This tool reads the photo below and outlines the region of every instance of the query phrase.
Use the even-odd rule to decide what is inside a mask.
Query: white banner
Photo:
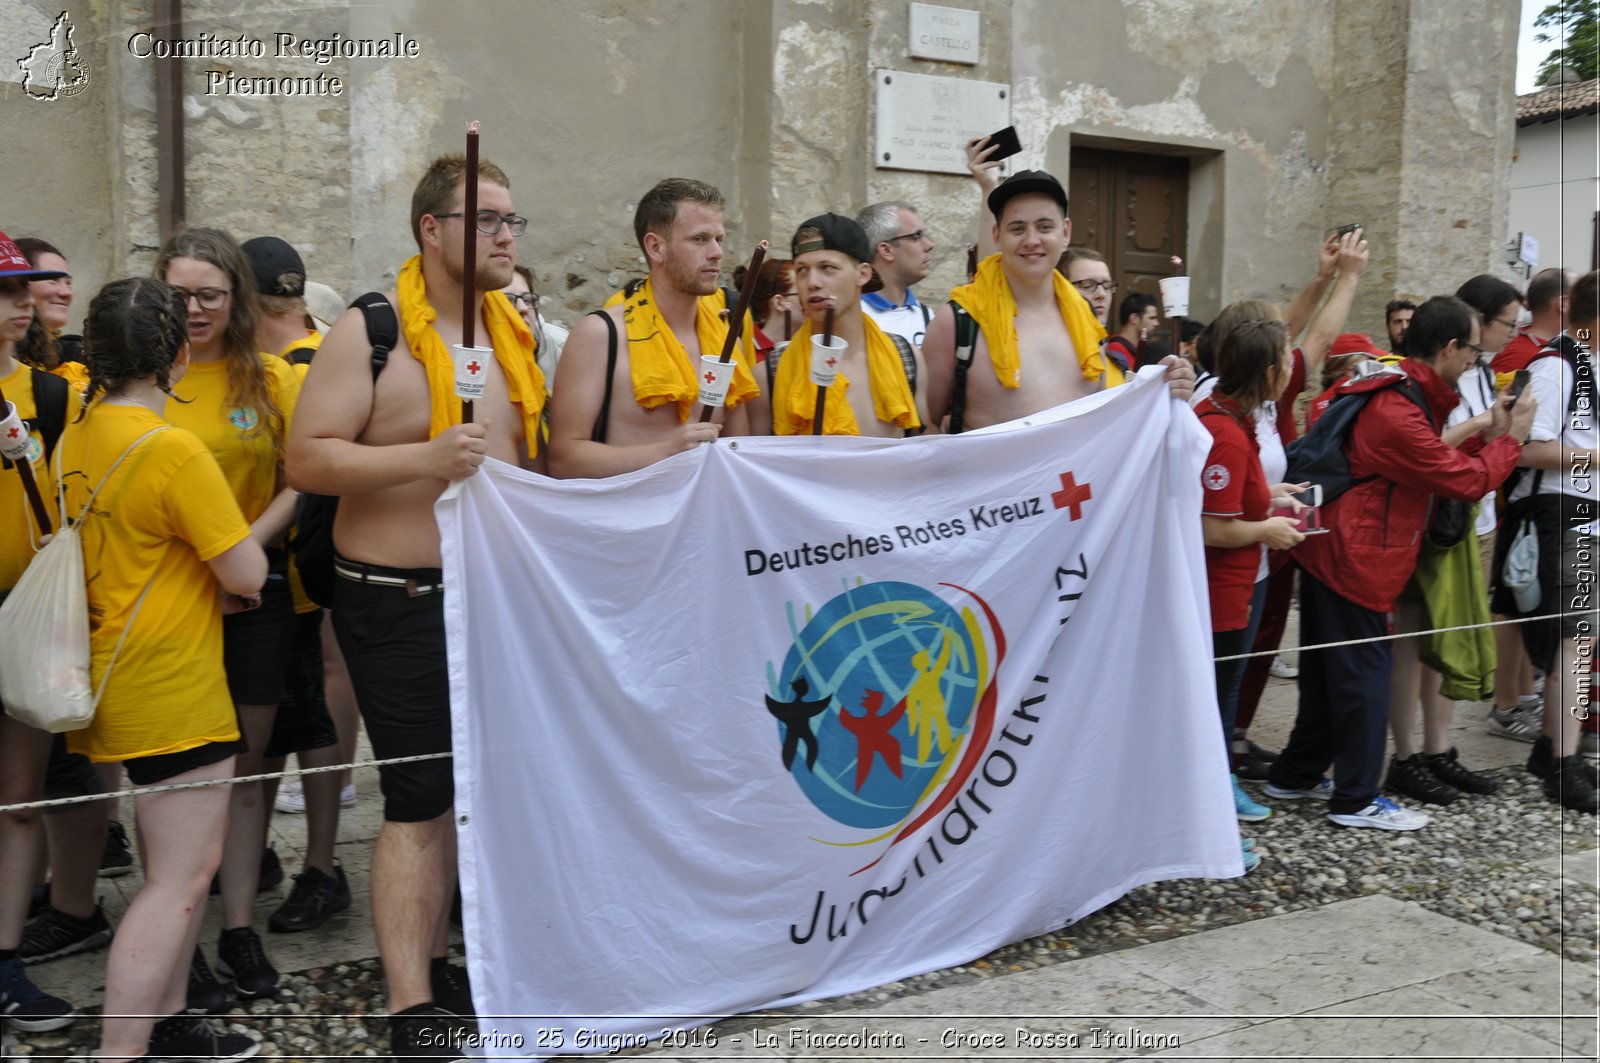
[[[1019,422],[961,436],[897,441],[819,437],[726,440],[608,481],[556,481],[493,462],[440,502],[467,951],[485,1055],[535,1056],[636,1046],[713,1017],[856,990],[971,960],[1002,945],[1062,927],[1142,884],[1169,878],[1239,876],[1242,867],[1213,686],[1200,523],[1200,471],[1210,438],[1150,369],[1129,386]]]

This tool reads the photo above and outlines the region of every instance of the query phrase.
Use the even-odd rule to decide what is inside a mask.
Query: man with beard
[[[295,489],[342,497],[334,529],[336,586],[333,621],[375,754],[384,759],[451,750],[439,532],[432,507],[449,482],[472,476],[487,456],[538,470],[538,430],[545,394],[529,330],[499,290],[509,284],[515,262],[515,240],[528,224],[513,211],[508,179],[487,160],[470,176],[462,155],[434,159],[412,195],[412,229],[421,253],[405,263],[389,301],[398,315],[400,339],[384,363],[375,358],[365,315],[359,308],[344,314],[325,339],[307,377],[306,400],[297,409],[288,446],[288,479]],[[444,962],[456,862],[451,761],[439,759],[380,768],[385,820],[371,862],[374,922],[389,995],[393,1056],[438,1055],[459,1021],[473,1010],[464,970]],[[463,339],[464,225],[475,225],[479,346],[493,346],[473,423],[463,423],[449,347]],[[478,214],[464,216],[467,179],[478,180]]]
[[[725,435],[744,435],[750,432],[749,408],[759,405],[761,394],[752,372],[748,322],[743,330],[725,406],[706,422],[698,421],[700,356],[719,356],[727,334],[727,299],[718,287],[724,250],[723,197],[717,189],[696,180],[670,178],[660,182],[641,199],[635,214],[635,234],[650,270],[645,282],[622,292],[613,305],[584,317],[573,330],[564,349],[551,406],[550,472],[560,478],[597,478],[627,473]]]

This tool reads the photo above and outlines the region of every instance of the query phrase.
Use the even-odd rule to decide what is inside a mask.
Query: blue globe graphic
[[[778,671],[768,666],[768,695],[775,702],[828,699],[828,707],[807,721],[817,746],[816,764],[808,766],[806,744],[800,743],[789,769],[802,791],[820,811],[848,827],[880,829],[906,820],[933,784],[949,777],[944,765],[960,757],[979,696],[980,669],[984,651],[958,611],[934,592],[903,582],[876,582],[850,588],[826,603],[798,630],[791,604],[792,644]],[[786,724],[776,726],[780,747],[786,735]],[[801,696],[793,684],[802,678],[808,691]],[[876,737],[864,744],[861,731],[876,731]],[[923,725],[913,733],[912,721],[920,715]],[[860,769],[864,749],[867,770]],[[886,729],[881,720],[895,717]]]

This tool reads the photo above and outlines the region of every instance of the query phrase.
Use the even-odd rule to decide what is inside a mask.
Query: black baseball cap
[[[1005,204],[1018,195],[1030,193],[1044,194],[1055,200],[1066,215],[1068,208],[1067,193],[1057,178],[1047,172],[1038,170],[1020,170],[1000,183],[988,196],[987,205],[997,222],[1000,218]]]
[[[255,276],[258,292],[264,295],[292,297],[303,297],[305,290],[305,266],[300,256],[290,244],[277,237],[263,236],[250,239],[241,245]]]
[[[791,243],[791,254],[794,258],[801,254],[819,250],[830,250],[843,253],[861,262],[871,264],[875,258],[874,250],[863,227],[853,219],[833,213],[827,213],[807,220],[800,225]],[[871,277],[862,290],[866,292],[876,292],[884,286],[874,267]],[[802,242],[799,234],[814,229],[819,236]]]

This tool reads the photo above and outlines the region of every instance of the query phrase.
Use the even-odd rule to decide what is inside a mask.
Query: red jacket
[[[1446,444],[1420,407],[1395,386],[1376,392],[1357,417],[1345,446],[1354,486],[1325,507],[1323,519],[1330,532],[1309,537],[1294,550],[1295,559],[1317,579],[1346,598],[1373,611],[1388,612],[1413,573],[1434,494],[1472,503],[1503,482],[1516,465],[1521,447],[1508,435],[1486,442],[1475,436],[1458,448]],[[1459,400],[1458,393],[1427,364],[1407,358],[1398,367],[1419,384],[1439,426]],[[1371,378],[1352,380],[1339,390],[1359,391],[1372,387]]]

